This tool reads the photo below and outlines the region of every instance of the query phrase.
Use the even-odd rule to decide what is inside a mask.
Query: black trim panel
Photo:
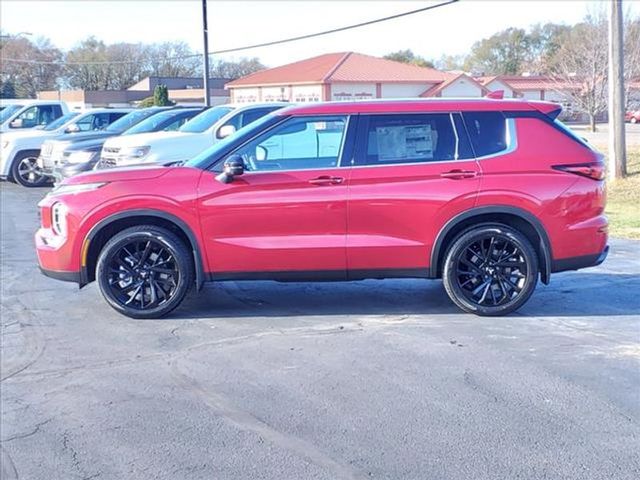
[[[189,240],[194,258],[196,274],[196,286],[197,290],[201,289],[206,277],[204,273],[202,257],[197,240],[190,228],[186,223],[177,217],[162,211],[150,209],[137,209],[135,210],[129,210],[112,215],[102,220],[92,227],[87,236],[83,241],[87,241],[91,242],[96,235],[105,227],[115,221],[127,218],[139,216],[150,216],[160,218],[172,222],[182,230]],[[80,281],[81,287],[88,283],[88,274],[86,267],[82,267],[80,274]]]
[[[428,271],[425,267],[415,269],[387,269],[355,270],[351,271],[339,270],[292,271],[242,272],[211,272],[207,274],[208,281],[270,280],[284,282],[309,282],[332,281],[351,281],[369,279],[414,278],[428,278]]]
[[[81,280],[81,276],[80,272],[61,271],[47,270],[40,267],[41,273],[46,276],[50,278],[58,280],[67,282],[71,282],[80,284]]]
[[[552,261],[552,272],[554,273],[591,267],[599,265],[604,262],[609,252],[609,246],[606,246],[603,252],[599,254],[565,258]]]

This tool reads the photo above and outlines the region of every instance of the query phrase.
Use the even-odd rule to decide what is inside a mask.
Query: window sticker
[[[408,159],[425,160],[429,160],[433,159],[433,137],[431,129],[431,125],[395,126],[376,127],[376,131],[378,158],[380,161],[389,160],[404,160]]]

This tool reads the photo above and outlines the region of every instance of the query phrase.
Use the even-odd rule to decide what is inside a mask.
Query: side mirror
[[[244,161],[240,155],[233,155],[225,160],[223,168],[223,172],[216,176],[216,180],[221,182],[227,184],[232,182],[235,176],[243,175],[244,171]]]
[[[65,130],[65,133],[74,133],[79,131],[81,129],[75,124],[71,124],[73,125],[69,125]]]
[[[218,130],[217,134],[217,138],[219,139],[223,139],[232,135],[237,131],[233,125],[224,125]]]
[[[10,127],[13,128],[22,128],[23,124],[23,120],[21,119],[15,119],[10,123]]]

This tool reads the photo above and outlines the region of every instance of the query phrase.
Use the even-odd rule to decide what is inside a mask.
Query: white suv
[[[3,133],[33,128],[45,125],[60,117],[69,111],[65,102],[55,101],[46,101],[25,99],[23,100],[16,100],[0,109],[0,132]]]
[[[71,112],[53,121],[43,128],[3,133],[0,148],[0,178],[14,181],[24,186],[39,186],[47,181],[41,174],[37,161],[42,146],[45,141],[69,133],[75,133],[101,130],[119,118],[131,111],[130,107],[118,109],[94,109],[83,112]]]
[[[265,104],[253,104],[241,106],[228,104],[214,107],[196,116],[186,123],[177,132],[159,132],[124,136],[111,138],[105,142],[97,168],[104,168],[130,166],[153,163],[162,164],[170,164],[188,160],[210,147],[216,142],[232,134],[237,130],[271,112],[291,104],[273,102]]]

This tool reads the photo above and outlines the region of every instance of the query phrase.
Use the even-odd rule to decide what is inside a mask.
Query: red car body
[[[547,283],[552,272],[591,266],[603,261],[607,251],[607,220],[604,214],[605,193],[603,157],[553,121],[560,108],[552,103],[497,100],[441,100],[310,104],[277,111],[258,126],[240,131],[234,138],[203,156],[190,166],[128,169],[85,174],[65,180],[62,191],[47,195],[40,204],[42,224],[35,236],[39,263],[44,273],[55,278],[78,282],[81,286],[95,279],[98,254],[110,237],[128,227],[147,224],[166,226],[176,232],[192,252],[197,286],[208,280],[243,279],[293,280],[382,278],[403,276],[437,278],[442,275],[444,255],[451,241],[460,231],[481,221],[502,222],[526,234],[537,253],[541,280]],[[363,119],[374,115],[450,114],[454,122],[453,112],[501,112],[508,124],[511,146],[496,155],[440,161],[357,166],[357,157]],[[231,150],[286,119],[339,115],[347,118],[339,164],[323,168],[247,172],[228,183],[215,180]],[[64,203],[65,233],[52,229],[52,205]],[[99,188],[73,193],[74,186],[98,184]],[[464,129],[458,117],[456,148]]]
[[[626,111],[625,114],[625,122],[636,123],[640,122],[640,110],[636,110],[634,111]]]

